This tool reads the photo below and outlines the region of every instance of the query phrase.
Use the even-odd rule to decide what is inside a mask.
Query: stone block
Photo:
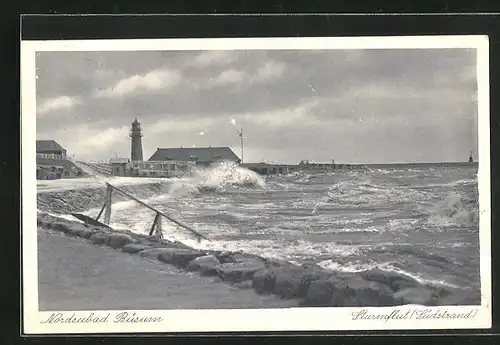
[[[167,253],[171,253],[173,249],[171,248],[167,248],[163,247],[161,248],[150,248],[140,251],[141,258],[142,257],[156,260],[160,260],[160,254]]]
[[[175,254],[179,254],[183,252],[187,253],[191,253],[194,251],[185,249],[173,248],[168,247],[166,248],[162,248],[159,253],[158,255],[158,259],[163,262],[174,265],[176,265]]]
[[[434,304],[432,293],[429,289],[424,288],[420,287],[421,288],[409,288],[403,289],[395,293],[393,297],[397,302],[399,304],[404,304],[404,305],[408,304],[425,305],[425,306]]]
[[[414,287],[421,287],[420,283],[414,279],[408,276],[394,272],[384,271],[378,268],[360,273],[360,277],[365,280],[379,283],[388,286],[395,292],[404,289]]]
[[[136,253],[144,250],[151,249],[151,246],[146,244],[134,243],[130,243],[123,246],[122,251],[130,253]]]
[[[106,244],[109,246],[116,249],[121,248],[128,244],[135,243],[137,242],[137,240],[131,236],[126,234],[114,233],[113,233],[108,236]]]
[[[107,241],[109,236],[108,234],[101,232],[97,232],[90,236],[89,240],[95,244],[99,244],[100,245],[102,244],[106,244]]]
[[[481,305],[481,296],[479,291],[472,291],[469,289],[452,289],[445,297],[439,298],[434,298],[435,304],[441,306],[450,306],[471,305]]]
[[[370,307],[393,306],[395,305],[392,289],[388,286],[377,282],[365,280],[358,276],[356,276],[346,281],[338,281],[333,286],[331,305],[341,307]]]
[[[236,282],[240,282],[246,280],[252,280],[253,274],[257,271],[265,268],[265,263],[261,260],[256,260],[252,258],[245,261],[230,263],[221,264],[217,269],[217,273],[223,281]]]
[[[89,239],[94,233],[95,232],[81,224],[74,224],[68,231],[67,233],[73,236]]]
[[[262,294],[269,293],[273,293],[275,288],[275,284],[276,276],[275,271],[271,269],[265,268],[255,272],[252,278],[252,286],[256,292]]]
[[[51,224],[50,228],[54,230],[60,231],[66,233],[68,233],[71,226],[68,223],[59,221]]]
[[[190,261],[187,267],[189,271],[199,271],[203,275],[216,275],[217,273],[216,268],[220,265],[220,261],[213,255],[209,255],[205,256],[201,256],[194,259]]]
[[[302,303],[302,305],[307,306],[330,306],[335,286],[339,286],[338,278],[332,277],[328,278],[324,277],[319,279],[318,279],[311,282],[307,291],[307,294],[305,298]]]
[[[205,253],[197,251],[191,250],[193,251],[181,249],[176,252],[174,252],[172,259],[174,265],[178,267],[185,268],[188,266],[191,261],[199,257],[204,257]]]
[[[292,269],[286,269],[277,271],[276,275],[274,292],[279,296],[286,299],[306,297],[309,286],[311,282],[320,278],[322,274],[311,269],[294,268]]]
[[[240,282],[234,283],[234,287],[235,286],[240,289],[251,289],[252,287],[252,280],[245,280]]]

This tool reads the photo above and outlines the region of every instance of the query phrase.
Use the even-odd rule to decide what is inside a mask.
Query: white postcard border
[[[460,329],[491,328],[491,216],[489,98],[489,50],[488,37],[483,35],[452,36],[420,36],[316,38],[230,38],[208,39],[178,39],[21,41],[21,106],[22,212],[23,308],[23,331],[27,334],[119,333],[166,332],[293,331],[336,330]],[[53,315],[57,318],[58,312],[39,312],[38,307],[38,294],[36,179],[34,175],[36,164],[36,84],[35,53],[41,51],[117,51],[140,50],[270,50],[293,49],[307,50],[316,49],[424,49],[477,48],[479,161],[478,180],[480,211],[480,250],[481,306],[430,307],[410,306],[375,308],[294,308],[268,309],[172,310],[146,310],[126,311],[131,315],[150,318],[151,322],[115,322],[117,316],[124,311],[61,311],[61,320],[89,316],[106,318],[106,322],[86,323],[43,323]],[[423,317],[445,312],[474,315],[474,317],[458,319]],[[360,314],[378,316],[379,319],[361,319]],[[154,318],[161,318],[162,322],[155,322]]]

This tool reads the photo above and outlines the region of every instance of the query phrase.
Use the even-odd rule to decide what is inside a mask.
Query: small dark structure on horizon
[[[175,161],[196,162],[197,165],[209,166],[213,163],[224,161],[234,162],[239,164],[241,160],[229,147],[205,147],[187,148],[182,147],[178,148],[157,148],[157,150],[148,161]]]

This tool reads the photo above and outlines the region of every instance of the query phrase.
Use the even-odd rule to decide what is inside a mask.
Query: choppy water
[[[389,271],[397,271],[414,277],[424,282],[479,289],[479,221],[477,179],[477,168],[473,166],[407,168],[375,169],[369,172],[339,172],[330,174],[298,175],[265,179],[245,169],[228,164],[198,174],[192,179],[180,180],[172,183],[162,182],[161,191],[145,200],[195,228],[213,240],[199,243],[188,233],[169,224],[163,223],[165,237],[178,240],[195,247],[249,252],[288,260],[295,263],[314,262],[327,269],[345,271],[362,271],[377,267]],[[152,212],[132,202],[118,202],[113,205],[112,226],[131,229],[143,233],[148,231],[154,216]],[[91,216],[100,210],[96,208],[88,211]]]

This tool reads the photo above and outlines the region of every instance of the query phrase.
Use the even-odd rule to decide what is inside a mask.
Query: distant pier
[[[302,162],[299,164],[275,164],[260,162],[262,163],[243,163],[242,166],[261,175],[284,175],[299,171],[309,173],[328,172],[342,170],[365,170],[367,169],[366,165],[360,164],[345,164],[323,163],[316,163]]]

